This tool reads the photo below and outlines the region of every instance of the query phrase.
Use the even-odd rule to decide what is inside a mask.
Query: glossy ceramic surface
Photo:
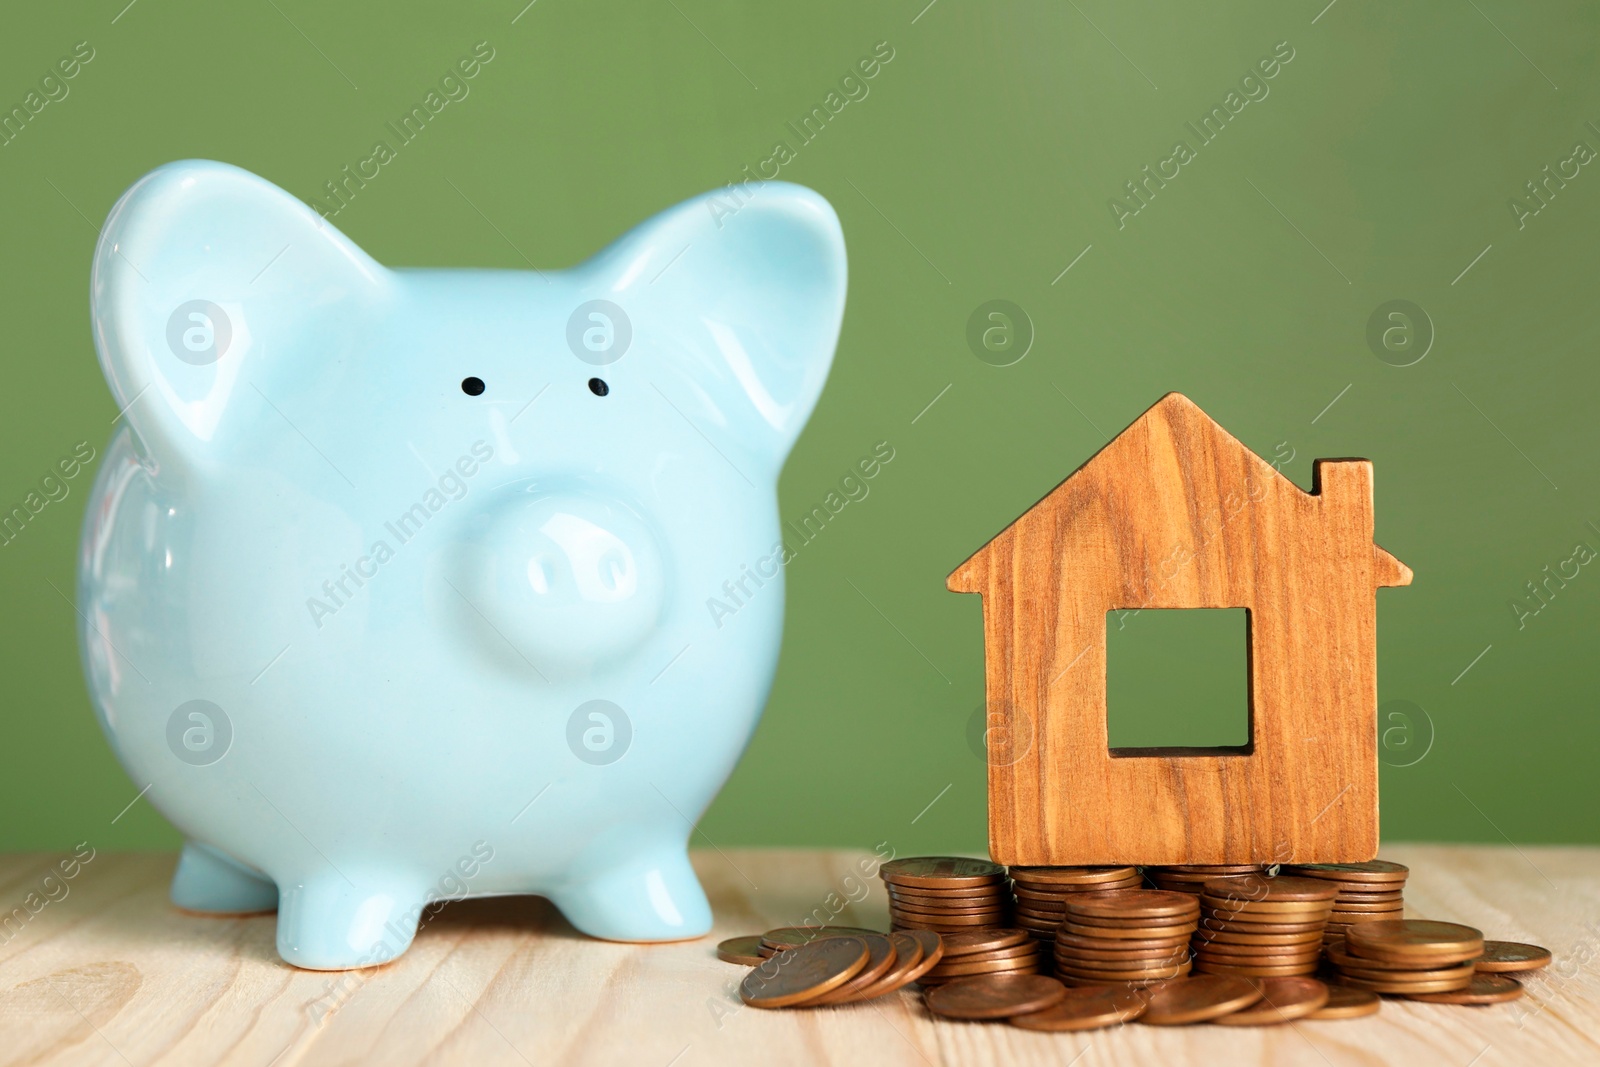
[[[278,951],[300,967],[341,968],[381,962],[405,950],[429,901],[469,895],[537,892],[551,898],[578,928],[601,938],[655,940],[701,936],[712,918],[684,850],[692,827],[734,766],[764,706],[779,650],[784,596],[775,481],[824,384],[840,325],[847,280],[842,236],[833,210],[814,192],[779,182],[690,201],[647,222],[583,265],[564,272],[386,269],[285,191],[232,166],[196,161],[167,165],[139,181],[113,208],[93,260],[92,317],[101,365],[122,412],[88,510],[79,567],[82,661],[101,722],[126,770],[188,840],[171,892],[179,906],[217,913],[278,908]]]

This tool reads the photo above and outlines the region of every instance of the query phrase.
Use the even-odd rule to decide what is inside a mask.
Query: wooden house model
[[[982,595],[989,721],[1005,725],[1015,743],[1010,758],[989,761],[990,854],[1000,863],[1034,865],[1344,862],[1371,859],[1377,852],[1376,588],[1410,584],[1411,570],[1374,543],[1373,465],[1361,459],[1317,460],[1312,493],[1305,492],[1233,437],[1184,396],[1172,392],[949,575],[948,589]],[[1250,727],[1248,744],[1235,748],[1112,750],[1107,743],[1106,664],[1108,613],[1132,608],[1247,608]]]

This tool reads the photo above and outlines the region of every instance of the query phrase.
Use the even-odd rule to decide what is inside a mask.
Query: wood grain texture
[[[1529,980],[1523,1001],[1477,1009],[1387,1000],[1377,1017],[1249,1031],[1128,1026],[1082,1034],[1035,1034],[1004,1026],[935,1021],[910,990],[867,1004],[807,1011],[765,1012],[741,1006],[734,989],[746,971],[715,959],[717,940],[800,920],[835,897],[841,923],[888,928],[882,883],[860,877],[865,853],[728,850],[693,857],[715,908],[717,931],[701,941],[655,946],[619,945],[584,939],[540,899],[516,898],[451,905],[423,929],[412,949],[392,965],[344,977],[290,969],[274,955],[272,916],[222,920],[180,913],[165,900],[175,856],[101,854],[69,883],[69,892],[22,925],[0,949],[0,1064],[130,1065],[223,1063],[256,1067],[355,1063],[513,1065],[553,1063],[695,1067],[711,1064],[879,1065],[1208,1064],[1337,1067],[1348,1064],[1592,1064],[1600,1060],[1600,849],[1409,846],[1384,849],[1385,856],[1411,865],[1407,916],[1467,922],[1495,937],[1543,944],[1557,954],[1553,967]],[[38,888],[57,856],[0,857],[0,904],[14,908]]]
[[[1189,400],[1176,393],[1167,396],[950,575],[949,589],[983,595],[988,721],[1009,743],[991,754],[989,776],[990,849],[997,862],[1024,864],[1326,862],[1370,859],[1378,848],[1376,689],[1376,587],[1409,584],[1411,571],[1373,542],[1372,466],[1365,460],[1318,460],[1314,492],[1306,493],[1221,428]],[[1108,746],[1106,692],[1107,612],[1117,625],[1139,609],[1247,608],[1251,744],[1237,750],[1112,751]]]

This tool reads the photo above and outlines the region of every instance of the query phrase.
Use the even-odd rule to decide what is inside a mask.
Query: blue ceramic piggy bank
[[[710,909],[685,853],[692,828],[737,762],[765,703],[778,656],[784,602],[776,478],[825,383],[842,317],[847,272],[840,226],[828,203],[809,190],[776,182],[690,201],[649,221],[569,271],[388,269],[283,190],[232,166],[196,161],[168,165],[139,180],[113,208],[94,255],[91,302],[98,358],[121,413],[89,506],[78,565],[81,652],[97,715],[123,766],[187,840],[170,891],[179,907],[218,914],[276,909],[280,955],[300,967],[334,969],[381,963],[405,950],[430,902],[471,895],[544,894],[581,930],[602,938],[649,941],[697,937],[710,929]],[[736,615],[708,611],[738,589]]]

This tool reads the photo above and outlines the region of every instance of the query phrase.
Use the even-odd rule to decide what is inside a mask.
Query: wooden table
[[[1555,951],[1556,964],[1528,982],[1528,996],[1513,1005],[1466,1009],[1388,999],[1374,1018],[1254,1029],[1129,1027],[1047,1036],[996,1024],[961,1024],[931,1019],[914,991],[844,1008],[773,1012],[745,1008],[734,991],[745,970],[715,959],[716,940],[802,919],[815,908],[846,904],[836,922],[887,928],[882,883],[847,880],[867,852],[709,851],[695,858],[717,914],[717,930],[702,941],[653,946],[607,944],[578,936],[546,902],[531,897],[463,902],[446,907],[398,962],[373,971],[332,974],[294,970],[276,958],[272,916],[216,920],[179,913],[165,899],[172,855],[97,855],[68,883],[44,883],[59,856],[0,858],[0,903],[9,908],[48,901],[26,920],[13,916],[0,938],[0,1063],[139,1064],[162,1062],[290,1065],[299,1063],[628,1064],[682,1067],[711,1063],[962,1064],[1445,1064],[1457,1065],[1600,1063],[1600,849],[1418,846],[1385,848],[1384,856],[1409,864],[1408,915],[1473,923],[1494,938],[1534,941]]]

